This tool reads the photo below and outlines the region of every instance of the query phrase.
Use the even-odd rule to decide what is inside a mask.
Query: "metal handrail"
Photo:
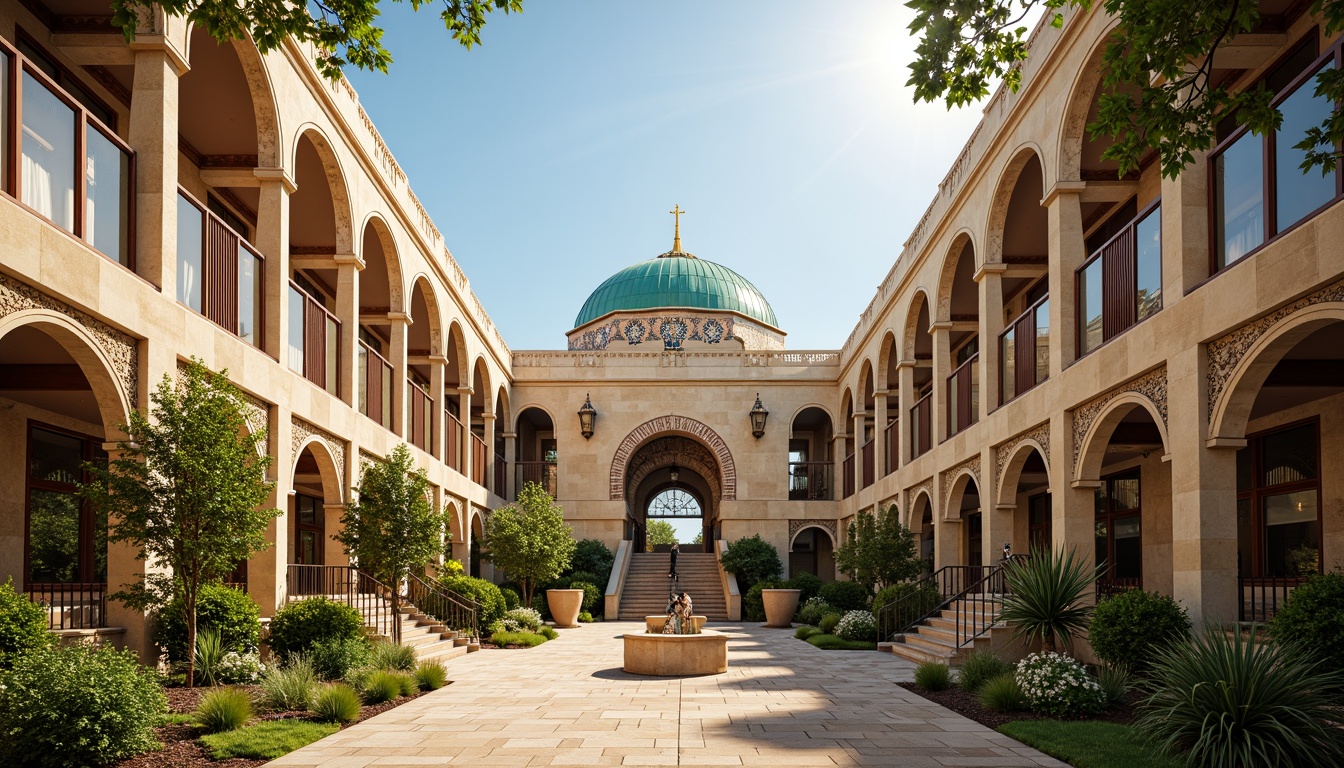
[[[97,629],[106,627],[107,584],[102,582],[30,582],[25,589],[29,599],[46,610],[49,630]]]
[[[352,566],[289,564],[287,568],[287,594],[291,600],[321,596],[349,605],[359,613],[365,626],[378,635],[392,638],[394,642],[400,642],[400,621],[392,606],[393,590],[367,574]]]
[[[1007,589],[1002,565],[982,566],[954,565],[941,568],[910,583],[912,588],[908,593],[879,608],[876,613],[878,640],[889,640],[945,610],[954,610],[955,646],[959,648],[987,632],[995,622],[986,618],[991,604],[997,604]],[[930,589],[935,596],[930,598]]]
[[[469,634],[472,638],[479,637],[479,618],[481,607],[479,603],[473,599],[446,587],[436,581],[431,583],[412,573],[407,581],[406,600],[424,613],[442,622],[450,629]]]

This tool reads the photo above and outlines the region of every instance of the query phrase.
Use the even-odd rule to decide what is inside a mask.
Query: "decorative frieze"
[[[642,424],[625,437],[614,453],[609,478],[609,500],[623,500],[627,465],[634,451],[649,439],[666,434],[684,435],[698,440],[714,454],[718,464],[721,487],[721,501],[736,501],[736,477],[735,466],[731,453],[722,438],[711,428],[699,421],[683,416],[670,415],[655,418]]]
[[[981,463],[979,455],[975,455],[946,470],[941,473],[941,497],[944,504],[948,503],[953,485],[957,477],[964,471],[968,471],[974,480],[978,491],[984,493],[981,477]]]
[[[1135,393],[1143,396],[1152,402],[1157,409],[1165,433],[1168,422],[1168,390],[1167,371],[1165,365],[1115,387],[1074,410],[1072,430],[1072,449],[1073,467],[1077,467],[1083,443],[1089,431],[1096,420],[1113,400],[1126,393]]]
[[[994,474],[995,482],[1003,482],[1004,469],[1015,452],[1024,442],[1031,440],[1039,444],[1044,454],[1042,458],[1046,463],[1048,468],[1050,457],[1050,425],[1047,421],[1004,442],[995,447],[994,468]]]
[[[292,416],[291,437],[291,457],[297,458],[301,446],[309,439],[315,437],[323,442],[331,454],[340,475],[338,482],[343,486],[347,475],[346,456],[347,443],[334,435],[296,416]]]
[[[826,531],[830,534],[832,541],[838,544],[839,540],[838,531],[838,526],[836,520],[812,519],[795,519],[789,521],[789,538],[791,542],[798,533],[804,529],[810,527],[817,527]]]

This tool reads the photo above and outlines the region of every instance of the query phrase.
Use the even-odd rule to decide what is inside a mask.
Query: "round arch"
[[[1041,168],[1043,189],[1050,177],[1039,146],[1032,141],[1021,143],[1013,152],[1010,159],[1004,167],[995,186],[989,214],[983,239],[986,244],[983,256],[980,260],[980,264],[1003,263],[1004,232],[1007,222],[1007,215],[1015,188],[1016,188],[1023,170],[1034,157]]]
[[[317,435],[311,435],[296,448],[293,454],[291,464],[291,477],[305,450],[309,451],[316,462],[326,504],[337,504],[346,502],[340,468],[336,463],[334,454],[325,439]]]
[[[369,212],[361,225],[361,232],[359,257],[367,270],[369,263],[368,245],[370,234],[380,247],[386,272],[389,294],[389,312],[405,312],[404,290],[405,286],[399,251],[394,234],[383,216],[377,212]],[[361,287],[366,276],[361,275]]]
[[[1225,386],[1214,402],[1209,421],[1209,441],[1244,439],[1252,408],[1267,378],[1283,357],[1305,338],[1324,327],[1344,321],[1344,303],[1330,302],[1315,305],[1296,311],[1271,326],[1243,352],[1227,377]]]
[[[1022,471],[1033,453],[1039,455],[1046,468],[1046,476],[1050,478],[1048,456],[1039,442],[1033,438],[1026,438],[1015,446],[1006,462],[1000,475],[997,479],[995,503],[998,508],[1015,507],[1017,489]],[[1047,479],[1046,493],[1052,491]]]
[[[718,463],[720,484],[719,493],[721,501],[736,501],[736,472],[733,457],[725,441],[712,428],[697,420],[688,417],[669,415],[651,419],[632,430],[620,443],[614,453],[609,478],[609,500],[623,500],[626,496],[626,473],[631,457],[645,443],[657,437],[672,435],[687,437],[699,442],[712,452]]]
[[[470,382],[470,371],[467,366],[469,357],[462,326],[457,318],[452,318],[446,323],[447,333],[445,347],[443,352],[449,359],[451,367],[456,369],[456,380],[460,386],[467,386]],[[451,381],[453,377],[448,375],[446,379]]]
[[[929,322],[933,322],[933,310],[926,288],[918,287],[914,292],[906,311],[906,321],[904,327],[901,352],[903,359],[914,360],[916,355],[917,334],[922,331],[927,332],[928,328],[919,329],[919,317],[921,313],[921,309],[927,307],[926,311],[929,317]]]
[[[282,154],[282,136],[280,114],[275,96],[275,88],[266,63],[255,43],[244,30],[240,38],[224,43],[231,46],[243,71],[245,83],[251,96],[257,132],[257,168],[280,169]],[[165,14],[158,6],[153,6],[154,29],[165,30],[168,36],[175,37],[172,28],[176,25],[178,17]],[[192,41],[197,25],[189,20],[184,20],[182,54],[189,66],[192,54]]]
[[[797,538],[802,533],[807,530],[812,529],[823,531],[831,542],[833,548],[839,547],[839,543],[831,530],[817,523],[809,522],[800,527],[790,535],[789,546],[789,550],[792,551]]]
[[[943,322],[952,320],[952,294],[954,289],[957,269],[963,254],[968,248],[972,261],[971,267],[973,275],[979,266],[978,254],[971,231],[964,226],[955,234],[949,247],[945,252],[940,268],[937,295],[936,316],[930,318],[936,322]]]
[[[478,355],[473,362],[471,370],[471,385],[475,391],[474,394],[479,395],[483,412],[493,409],[494,405],[493,399],[494,393],[491,382],[491,377],[488,365],[484,355]],[[480,383],[480,387],[476,386],[478,378]]]
[[[90,385],[103,422],[104,440],[110,442],[124,436],[119,427],[128,421],[133,394],[126,391],[124,385],[113,373],[115,366],[89,332],[82,326],[63,314],[44,309],[27,309],[0,318],[0,339],[19,327],[28,327],[42,332],[56,341],[77,364]]]
[[[880,345],[877,368],[877,389],[890,391],[893,387],[890,374],[893,352],[898,360],[900,356],[894,331],[889,328],[884,331]]]
[[[950,486],[945,502],[943,521],[958,521],[962,520],[960,507],[968,486],[974,485],[978,494],[980,491],[979,484],[969,468],[963,468],[957,472]]]
[[[1058,133],[1059,139],[1057,165],[1057,178],[1062,181],[1081,181],[1082,152],[1088,115],[1093,97],[1102,80],[1102,59],[1114,31],[1119,25],[1119,18],[1110,18],[1085,56],[1085,63],[1078,72],[1070,86]]]
[[[429,354],[434,355],[441,354],[443,347],[442,335],[443,321],[442,305],[431,281],[425,273],[418,273],[411,280],[409,294],[411,298],[407,311],[413,310],[417,293],[423,297],[429,324]],[[417,322],[419,318],[412,317],[412,323]]]
[[[496,390],[493,401],[495,412],[497,428],[503,429],[505,425],[510,425],[513,421],[512,412],[510,402],[510,393],[504,383],[501,383]]]
[[[1081,442],[1075,470],[1074,484],[1099,482],[1106,447],[1117,426],[1133,408],[1142,408],[1147,412],[1159,431],[1165,457],[1170,451],[1170,443],[1165,424],[1156,405],[1148,397],[1136,392],[1124,392],[1108,402],[1101,413],[1095,419]]]
[[[299,150],[305,138],[311,143],[321,161],[334,211],[335,248],[337,254],[355,254],[353,234],[353,213],[346,174],[333,144],[322,129],[314,123],[307,122],[297,128],[287,157],[288,167],[291,176],[297,179]]]
[[[816,409],[822,411],[831,421],[833,426],[836,418],[829,408],[819,403],[812,402],[803,405],[795,409],[790,418],[790,425],[805,411],[809,409]]]

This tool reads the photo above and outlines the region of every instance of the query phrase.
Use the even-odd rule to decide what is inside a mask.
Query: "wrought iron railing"
[[[833,495],[833,462],[789,462],[789,500],[833,500]]]
[[[287,569],[287,595],[291,600],[322,596],[352,606],[361,616],[365,626],[375,634],[390,638],[395,642],[400,642],[400,621],[392,606],[393,589],[351,566],[290,564]]]
[[[26,590],[30,599],[45,608],[48,616],[48,626],[49,630],[96,629],[106,627],[107,583],[52,583],[29,583]]]
[[[1239,620],[1245,622],[1266,622],[1272,619],[1291,593],[1295,589],[1307,580],[1302,577],[1240,577],[1239,582]]]
[[[887,641],[941,612],[950,610],[955,632],[955,646],[960,648],[986,633],[995,623],[1007,587],[1004,565],[998,564],[989,566],[945,566],[912,582],[904,594],[876,610],[879,641]]]
[[[407,588],[405,599],[419,610],[443,623],[447,628],[472,637],[480,637],[479,617],[480,605],[475,600],[447,588],[438,582],[425,580],[413,574],[407,579]]]
[[[552,498],[558,497],[558,472],[556,463],[541,461],[517,461],[515,465],[515,497],[526,482],[534,482],[540,484]]]
[[[1136,589],[1142,589],[1142,577],[1121,577],[1116,575],[1116,565],[1108,564],[1103,566],[1095,584],[1095,595],[1098,602],[1102,599]]]

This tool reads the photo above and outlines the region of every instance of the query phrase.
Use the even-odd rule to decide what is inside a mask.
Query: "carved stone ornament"
[[[301,445],[311,437],[316,437],[323,441],[330,452],[340,475],[337,483],[344,484],[347,473],[346,457],[347,443],[336,436],[296,416],[292,416],[291,441],[291,457],[297,458]]]
[[[1344,281],[1340,281],[1296,301],[1245,325],[1207,344],[1208,362],[1206,373],[1207,394],[1206,415],[1211,418],[1217,403],[1237,366],[1258,340],[1280,321],[1302,309],[1315,304],[1338,302],[1344,302]]]
[[[949,469],[941,473],[941,492],[944,503],[948,503],[953,485],[956,479],[964,470],[968,470],[973,479],[979,492],[985,493],[981,478],[980,456],[976,455],[963,461]]]
[[[1142,395],[1150,400],[1156,407],[1160,416],[1164,433],[1168,424],[1168,384],[1166,367],[1165,365],[1115,387],[1074,410],[1072,430],[1072,466],[1077,467],[1084,439],[1093,424],[1111,402],[1119,396],[1130,392]]]
[[[711,484],[715,503],[721,500],[722,484],[718,482],[720,474],[718,461],[711,450],[696,440],[680,435],[666,435],[646,442],[637,449],[627,463],[625,487],[627,492],[632,494],[651,473],[665,467],[676,465],[698,474]]]
[[[609,500],[624,500],[627,465],[635,451],[643,444],[653,438],[665,435],[680,435],[694,438],[710,450],[716,459],[719,471],[720,488],[719,499],[723,501],[736,501],[736,474],[734,460],[724,440],[710,427],[694,419],[681,416],[670,415],[655,418],[640,425],[624,438],[614,453],[609,476]]]
[[[930,506],[934,504],[933,495],[933,478],[929,477],[907,490],[907,502],[906,504],[907,516],[913,516],[916,500],[922,492],[928,496]]]
[[[1042,457],[1048,468],[1050,456],[1050,425],[1047,421],[1002,443],[995,447],[994,468],[994,477],[996,482],[1000,483],[1004,481],[1003,473],[1006,465],[1016,450],[1027,440],[1033,440],[1039,444],[1044,452]]]
[[[362,448],[359,451],[360,470],[362,475],[363,471],[373,464],[384,461],[384,457],[380,457]]]
[[[789,538],[791,543],[796,535],[801,531],[809,527],[815,527],[823,529],[829,533],[833,542],[838,543],[838,526],[836,520],[811,519],[789,520]]]
[[[61,314],[78,324],[92,337],[113,368],[111,372],[121,384],[130,408],[138,408],[138,349],[134,338],[89,315],[53,298],[26,284],[0,273],[0,318],[30,309],[43,309]]]

